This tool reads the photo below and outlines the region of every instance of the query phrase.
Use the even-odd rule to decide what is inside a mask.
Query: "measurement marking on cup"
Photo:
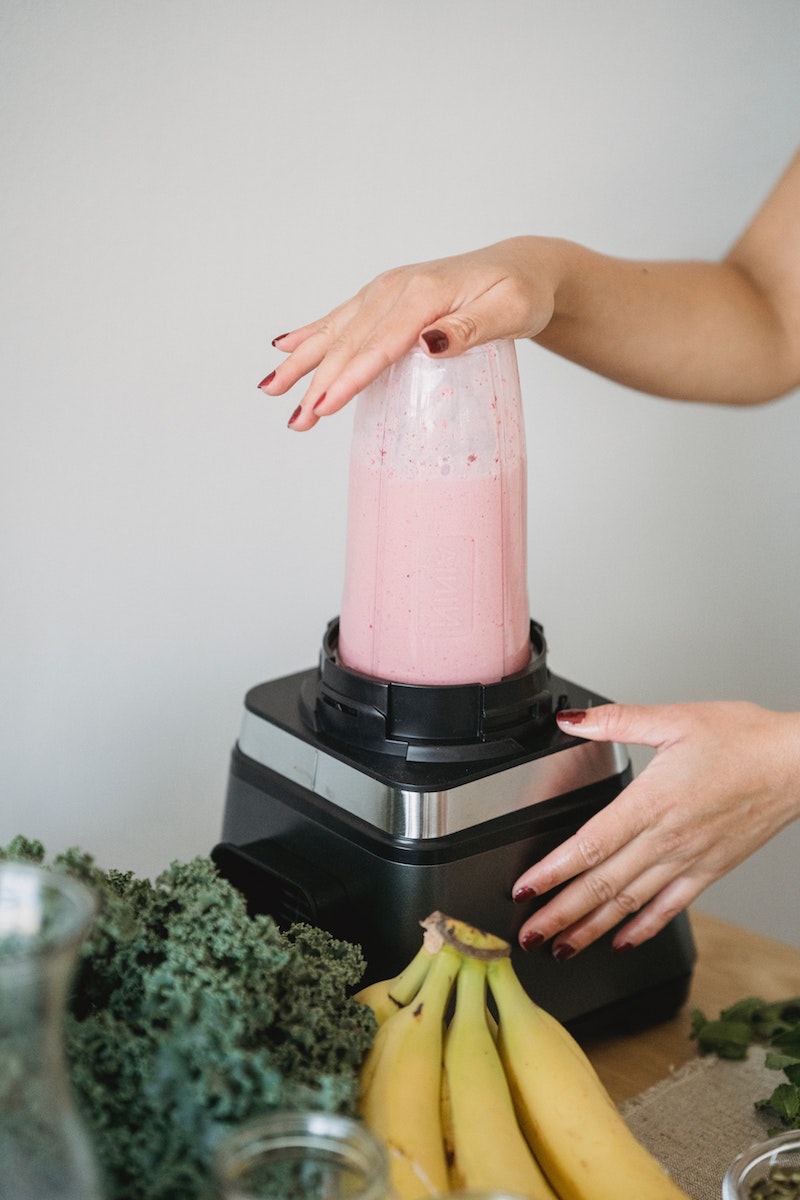
[[[440,636],[466,636],[471,632],[473,623],[473,586],[474,540],[469,536],[454,535],[440,538],[422,538],[419,544],[419,567],[418,618],[420,630]]]

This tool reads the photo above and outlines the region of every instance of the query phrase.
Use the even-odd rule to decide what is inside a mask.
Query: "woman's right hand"
[[[338,411],[389,366],[418,343],[425,352],[436,357],[454,356],[473,346],[495,339],[533,338],[548,324],[553,314],[558,272],[558,242],[544,238],[518,237],[466,254],[389,270],[366,285],[357,294],[320,319],[275,339],[273,345],[289,357],[258,386],[269,396],[281,396],[310,372],[315,372],[289,425],[300,432],[312,428],[319,418]]]

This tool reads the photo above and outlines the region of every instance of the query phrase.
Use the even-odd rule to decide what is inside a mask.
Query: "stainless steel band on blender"
[[[240,752],[391,836],[402,839],[440,838],[620,774],[630,765],[626,748],[616,743],[581,743],[561,750],[557,756],[548,755],[445,790],[412,789],[367,775],[362,767],[336,757],[320,745],[298,741],[295,735],[245,710],[238,742]]]

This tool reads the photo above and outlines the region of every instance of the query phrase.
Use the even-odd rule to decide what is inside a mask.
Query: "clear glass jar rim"
[[[231,1130],[218,1145],[212,1161],[212,1172],[218,1185],[223,1189],[230,1187],[235,1195],[246,1195],[246,1183],[237,1191],[237,1183],[249,1165],[255,1166],[273,1156],[277,1159],[316,1152],[328,1162],[339,1162],[341,1166],[363,1176],[364,1187],[354,1195],[359,1200],[384,1200],[389,1187],[388,1157],[383,1146],[363,1121],[343,1115],[314,1110],[277,1112],[254,1118]]]
[[[4,859],[0,864],[0,962],[9,962],[49,953],[55,948],[80,943],[97,914],[98,902],[95,894],[87,885],[63,872],[32,863]],[[26,904],[42,906],[44,897],[48,892],[65,902],[52,921],[45,928],[27,929],[14,928],[12,921],[3,917],[4,896],[9,907],[15,878],[18,882],[19,906]],[[11,941],[12,937],[25,939],[20,945]],[[7,937],[10,944],[2,945]]]
[[[722,1187],[722,1200],[738,1200],[740,1193],[740,1185],[744,1176],[753,1168],[771,1165],[780,1154],[788,1151],[800,1155],[800,1130],[792,1130],[755,1144],[744,1150],[733,1160],[725,1174]]]

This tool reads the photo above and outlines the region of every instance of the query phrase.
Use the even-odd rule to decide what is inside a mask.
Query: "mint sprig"
[[[709,1020],[700,1009],[691,1014],[691,1038],[696,1040],[700,1054],[712,1053],[723,1059],[740,1060],[746,1059],[750,1045],[759,1044],[768,1047],[765,1062],[767,1068],[782,1072],[787,1080],[777,1085],[770,1096],[755,1102],[756,1109],[778,1119],[780,1128],[797,1128],[800,1123],[800,997],[768,1003],[757,997],[748,997],[721,1011],[717,1019]]]

